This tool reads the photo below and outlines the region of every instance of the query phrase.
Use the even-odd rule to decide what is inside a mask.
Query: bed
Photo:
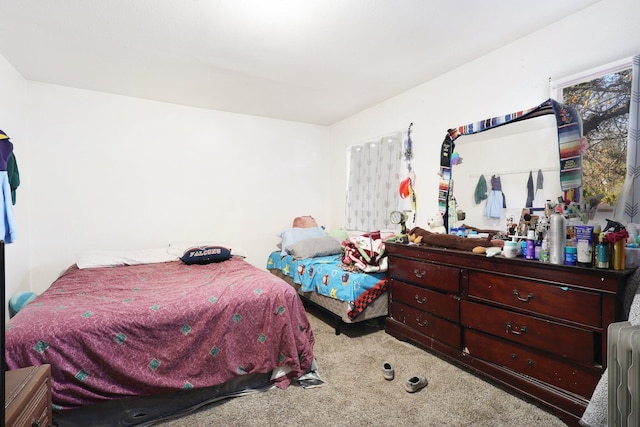
[[[293,287],[304,300],[320,307],[333,315],[336,336],[340,334],[342,324],[354,323],[387,316],[388,310],[387,278],[384,272],[374,272],[366,273],[357,269],[345,270],[341,254],[319,256],[297,259],[289,253],[284,255],[279,251],[274,251],[268,256],[267,267],[272,274],[282,278]]]
[[[72,265],[45,291],[8,321],[5,328],[5,358],[8,369],[45,364],[51,365],[54,411],[62,411],[130,397],[160,395],[216,387],[256,375],[267,375],[274,386],[285,388],[312,367],[314,338],[303,305],[294,289],[279,278],[251,265],[238,255],[225,260],[203,264],[187,264],[181,260],[88,268]]]

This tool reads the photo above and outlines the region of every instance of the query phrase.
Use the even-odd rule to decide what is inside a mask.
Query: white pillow
[[[93,251],[80,254],[77,263],[78,268],[82,269],[86,268],[107,267],[126,265],[131,265],[155,263],[174,261],[178,260],[179,256],[169,254],[166,247],[156,248],[138,250],[124,251]]]

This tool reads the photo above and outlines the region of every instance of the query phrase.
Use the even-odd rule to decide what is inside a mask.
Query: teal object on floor
[[[36,298],[37,294],[33,292],[18,292],[12,296],[8,304],[10,318],[16,314],[29,303]]]

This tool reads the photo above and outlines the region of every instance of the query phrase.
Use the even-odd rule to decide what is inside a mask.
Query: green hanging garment
[[[484,175],[481,175],[475,189],[474,195],[475,201],[476,204],[480,204],[483,200],[487,199],[487,184]]]

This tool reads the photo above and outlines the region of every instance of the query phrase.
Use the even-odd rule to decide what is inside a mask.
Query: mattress
[[[318,305],[339,317],[340,320],[345,323],[354,323],[380,317],[385,317],[388,312],[388,292],[385,291],[372,301],[361,311],[354,317],[348,315],[352,310],[352,306],[348,303],[313,292],[304,292],[300,285],[296,284],[291,277],[286,276],[280,271],[272,268],[271,272],[275,275],[279,276],[297,290],[300,296],[313,303]]]

